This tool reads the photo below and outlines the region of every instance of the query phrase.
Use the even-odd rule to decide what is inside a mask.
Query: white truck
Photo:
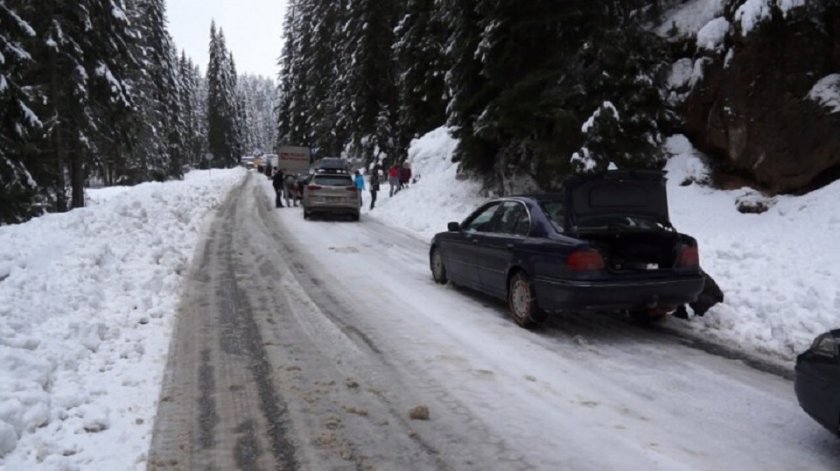
[[[277,168],[284,169],[285,173],[303,176],[307,175],[310,167],[310,150],[308,147],[288,146],[280,146],[278,150],[278,159]]]

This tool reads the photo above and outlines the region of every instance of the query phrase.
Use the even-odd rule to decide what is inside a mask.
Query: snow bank
[[[676,5],[664,14],[662,22],[654,28],[654,32],[660,36],[673,39],[696,38],[699,46],[709,49],[706,45],[710,39],[722,34],[722,23],[713,21],[720,20],[725,12],[727,0],[690,0]],[[772,17],[774,6],[787,18],[790,11],[806,4],[806,0],[746,0],[735,10],[734,21],[739,25],[742,36],[747,36],[759,25]],[[701,40],[701,33],[705,37]],[[727,21],[727,31],[729,26]]]
[[[712,20],[703,27],[697,34],[697,46],[700,48],[717,52],[722,50],[723,43],[731,25],[724,17],[719,17]]]
[[[806,98],[813,101],[822,106],[828,109],[830,114],[840,112],[840,74],[831,74],[819,80],[812,88],[807,95]]]
[[[734,18],[740,24],[742,36],[747,36],[759,25],[772,17],[772,10],[774,6],[780,10],[785,18],[791,9],[806,5],[806,0],[747,0],[736,10]]]
[[[677,33],[674,39],[689,37],[695,37],[701,29],[714,19],[724,14],[725,0],[690,0],[674,7],[664,14],[662,23],[655,30],[656,34],[663,37],[668,37],[672,31]]]
[[[390,197],[388,183],[383,182],[376,207],[373,211],[368,211],[369,203],[369,194],[365,195],[365,214],[386,224],[413,232],[430,239],[437,232],[445,231],[448,221],[461,221],[487,199],[479,196],[481,187],[479,183],[468,180],[459,180],[456,176],[458,164],[451,161],[457,142],[451,137],[447,128],[441,127],[411,142],[408,155],[413,175],[419,179],[408,188]]]
[[[144,468],[174,313],[184,275],[207,214],[245,174],[243,169],[191,172],[183,182],[149,183],[126,189],[89,190],[91,206],[62,214],[46,215],[24,224],[0,227],[0,469],[127,469],[127,465]]]
[[[840,200],[840,181],[801,197],[781,196],[774,198],[775,204],[764,214],[742,214],[736,210],[736,200],[754,198],[756,192],[748,188],[724,191],[697,184],[682,186],[687,180],[704,181],[707,171],[700,155],[683,136],[674,136],[666,141],[666,150],[674,156],[667,163],[670,213],[674,226],[698,239],[703,267],[717,282],[725,293],[725,302],[712,308],[704,317],[695,317],[688,324],[689,328],[714,337],[732,346],[789,360],[807,347],[816,335],[840,325],[840,251],[836,250],[836,235],[840,230],[840,218],[836,210],[836,201]]]

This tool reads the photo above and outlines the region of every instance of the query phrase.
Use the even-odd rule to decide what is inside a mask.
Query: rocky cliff
[[[671,100],[682,119],[684,130],[696,146],[713,157],[719,175],[735,175],[753,182],[754,186],[771,194],[804,192],[840,178],[840,0],[695,0],[680,3],[673,11],[669,22],[660,27],[662,34],[670,36],[681,56],[674,65],[670,78]],[[706,15],[699,30],[680,32],[679,9],[693,9],[695,23],[700,10]]]

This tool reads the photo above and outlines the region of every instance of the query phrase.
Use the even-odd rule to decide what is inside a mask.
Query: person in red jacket
[[[390,188],[389,193],[389,197],[394,195],[398,189],[399,184],[400,168],[398,164],[394,163],[390,168],[388,172],[388,181]]]

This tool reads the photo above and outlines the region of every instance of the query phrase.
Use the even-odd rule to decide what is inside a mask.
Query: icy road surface
[[[840,442],[819,427],[798,408],[791,381],[697,349],[661,330],[647,330],[612,316],[560,316],[535,332],[520,329],[507,319],[503,305],[480,295],[432,283],[428,267],[428,242],[372,222],[304,221],[300,208],[273,209],[271,184],[253,173],[228,198],[192,266],[175,333],[150,456],[150,469],[664,469],[837,470],[840,466]],[[429,420],[413,420],[408,413],[417,406],[428,406]]]

